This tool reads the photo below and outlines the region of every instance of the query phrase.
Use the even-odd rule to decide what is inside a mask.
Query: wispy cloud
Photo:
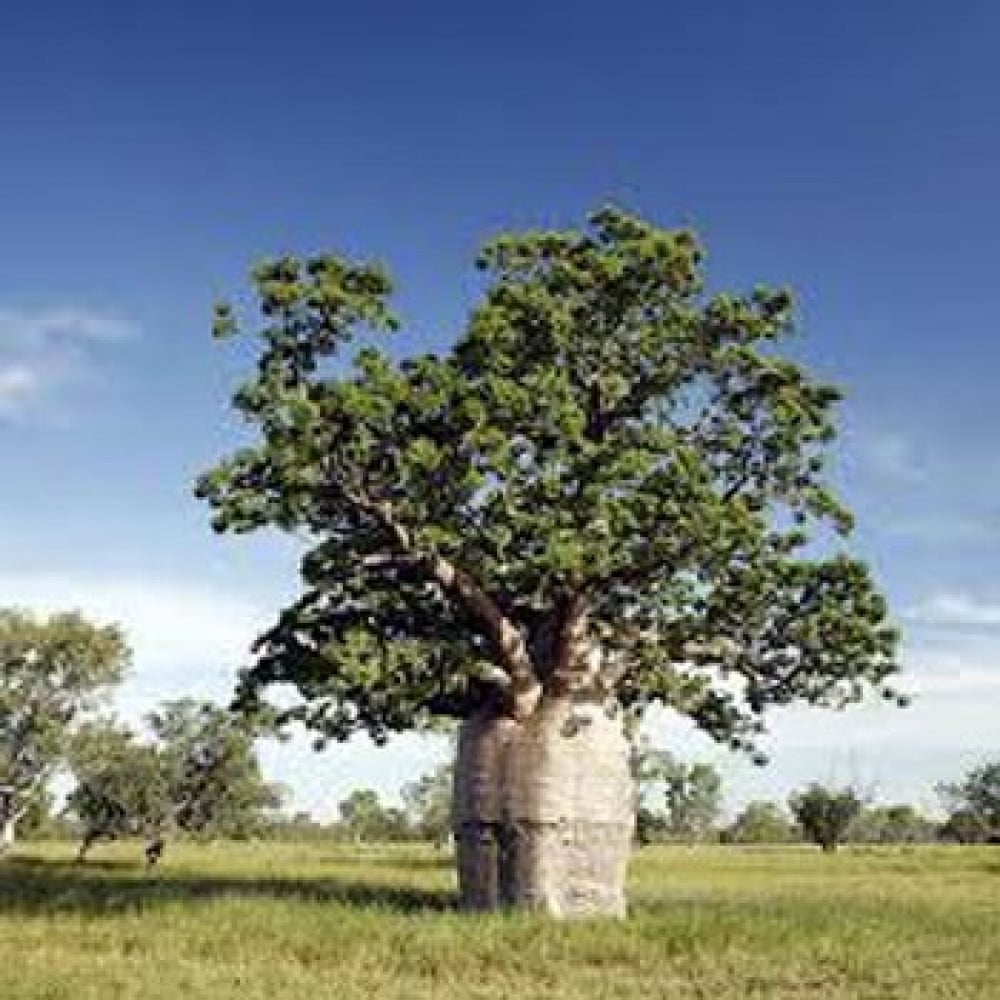
[[[91,575],[83,573],[0,573],[0,606],[16,606],[44,614],[77,609],[98,623],[120,623],[134,654],[134,670],[118,702],[132,716],[140,714],[161,698],[185,695],[224,698],[231,692],[236,669],[246,663],[251,642],[272,620],[273,610],[245,597],[189,581]]]
[[[985,600],[964,592],[956,591],[938,593],[913,606],[905,612],[904,617],[916,624],[934,626],[987,628],[1000,627],[1000,601]]]
[[[895,432],[880,432],[869,437],[863,442],[862,455],[867,465],[879,476],[899,482],[912,483],[919,482],[925,478],[925,471],[913,441],[905,435]]]
[[[33,415],[56,399],[63,390],[92,378],[98,355],[110,345],[129,339],[136,331],[135,326],[118,316],[77,307],[60,307],[34,310],[0,309],[0,422]]]
[[[968,513],[950,511],[886,519],[883,529],[888,535],[909,539],[915,542],[936,544],[947,543],[962,545],[1000,543],[1000,512],[976,510]]]
[[[237,668],[247,662],[250,642],[274,620],[275,598],[264,600],[186,579],[92,574],[72,570],[64,572],[0,573],[0,606],[18,606],[42,614],[77,609],[97,623],[121,624],[134,654],[134,669],[112,701],[115,712],[135,725],[162,700],[186,696],[226,702],[232,696]],[[388,747],[377,747],[362,736],[319,755],[311,749],[311,737],[298,732],[290,742],[263,741],[259,748],[267,778],[287,783],[293,792],[293,808],[306,808],[323,817],[336,815],[336,803],[358,785],[374,787],[391,800],[402,783],[437,765],[449,751],[445,740],[410,734],[394,738]]]

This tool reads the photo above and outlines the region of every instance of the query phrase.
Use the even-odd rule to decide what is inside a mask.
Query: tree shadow
[[[451,870],[454,866],[454,858],[449,854],[443,853],[432,857],[413,855],[360,855],[356,856],[346,855],[324,855],[319,858],[320,862],[332,863],[341,867],[378,868],[433,871]]]
[[[457,895],[448,890],[392,885],[335,876],[198,876],[173,872],[166,868],[149,870],[123,860],[95,860],[80,864],[69,861],[23,856],[0,861],[0,911],[37,915],[72,913],[115,915],[124,912],[140,912],[178,901],[263,898],[331,904],[359,909],[373,909],[404,914],[439,913],[457,909]]]

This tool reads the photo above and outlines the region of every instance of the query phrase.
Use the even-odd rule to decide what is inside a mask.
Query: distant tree
[[[846,838],[851,824],[863,808],[864,802],[852,788],[830,789],[815,783],[804,790],[791,796],[789,800],[789,806],[806,839],[819,845],[824,852],[833,852]]]
[[[952,831],[963,833],[963,842],[1000,842],[1000,760],[983,764],[970,770],[961,781],[954,783],[942,783],[937,786],[937,791],[948,811]]]
[[[162,756],[155,745],[143,741],[130,729],[113,720],[98,720],[83,727],[74,739],[70,755],[70,768],[76,783],[67,800],[67,811],[77,818],[83,834],[77,860],[83,861],[93,845],[102,839],[116,839],[123,836],[142,835],[149,839],[157,838],[167,825],[172,807],[169,783]]]
[[[269,814],[281,805],[282,788],[264,780],[255,749],[256,727],[223,707],[189,698],[166,703],[150,715],[148,720],[156,739],[165,769],[169,798],[172,804],[171,820],[180,830],[208,837],[243,839],[261,832]]]
[[[851,529],[851,516],[831,489],[826,471],[838,392],[781,350],[797,323],[788,290],[706,291],[703,248],[692,231],[664,229],[614,207],[596,211],[581,228],[500,235],[479,255],[483,293],[453,348],[436,355],[383,350],[383,337],[399,325],[389,303],[393,284],[383,268],[334,255],[269,260],[254,270],[248,314],[224,304],[216,312],[215,335],[250,338],[257,361],[232,403],[258,435],[197,482],[218,531],[299,531],[311,541],[302,563],[302,591],[259,642],[240,689],[242,703],[251,704],[273,685],[299,696],[287,713],[333,739],[366,729],[377,742],[442,716],[461,718],[459,880],[467,906],[525,905],[562,913],[624,910],[623,874],[633,832],[632,793],[622,719],[658,703],[679,711],[724,745],[752,750],[769,708],[799,701],[843,708],[872,688],[894,698],[886,683],[895,670],[896,631],[866,567],[841,546],[820,548]],[[565,822],[566,838],[538,836],[554,809]]]
[[[20,610],[0,609],[0,853],[14,842],[17,825],[45,794],[45,785],[65,757],[70,739],[80,719],[95,706],[101,696],[122,679],[129,662],[129,652],[122,633],[116,626],[97,626],[74,612],[39,618]]]
[[[935,824],[918,812],[911,804],[895,804],[884,806],[865,807],[852,822],[848,834],[850,841],[861,843],[894,844],[922,843],[933,840],[935,835]]]
[[[641,846],[667,839],[667,823],[662,793],[662,771],[666,758],[673,759],[668,752],[655,749],[648,737],[631,732],[630,767],[633,779],[636,805],[635,828],[635,839]]]
[[[349,837],[358,843],[378,841],[384,838],[388,825],[386,814],[377,792],[371,789],[364,788],[352,791],[345,799],[340,802],[338,808],[342,824]]]
[[[988,842],[990,838],[990,828],[981,816],[968,809],[959,808],[954,810],[938,828],[937,835],[939,839],[960,844],[979,844]]]
[[[264,781],[254,749],[254,732],[246,720],[210,703],[186,699],[166,703],[147,718],[153,739],[142,741],[130,730],[113,722],[96,723],[81,730],[76,740],[71,764],[77,783],[67,803],[84,828],[79,858],[83,860],[91,846],[100,839],[140,834],[147,838],[147,858],[155,861],[162,854],[167,836],[176,831],[207,837],[243,838],[263,831],[270,812],[281,804],[281,789]]]
[[[336,823],[324,823],[306,810],[297,810],[290,815],[280,812],[269,817],[263,832],[268,839],[280,842],[311,842],[332,841],[338,839],[338,831]]]
[[[418,779],[403,786],[401,794],[410,825],[418,836],[433,841],[436,846],[445,845],[451,834],[453,825],[452,818],[453,779],[454,769],[452,764],[446,763],[425,774]]]
[[[674,767],[665,777],[665,790],[668,823],[667,827],[669,834],[680,839],[697,840],[707,837],[712,831],[720,813],[722,793],[722,778],[711,764],[697,762],[685,765],[677,761]]]
[[[643,846],[668,840],[667,819],[665,812],[662,808],[656,808],[641,802],[636,811],[635,837],[638,843]]]
[[[777,844],[790,842],[796,839],[797,831],[782,806],[776,802],[766,801],[752,801],[745,806],[726,830],[724,838],[727,842],[741,844]]]
[[[52,836],[58,829],[57,819],[53,814],[53,808],[55,797],[51,789],[46,785],[41,785],[29,799],[27,808],[24,812],[18,824],[17,836],[27,840],[42,839]]]
[[[708,763],[685,763],[668,751],[655,750],[643,742],[637,749],[637,758],[633,765],[638,785],[639,805],[637,817],[637,834],[641,844],[662,836],[689,841],[702,839],[711,832],[721,810],[722,780],[716,769]],[[656,800],[659,795],[663,804],[663,813],[657,808]]]

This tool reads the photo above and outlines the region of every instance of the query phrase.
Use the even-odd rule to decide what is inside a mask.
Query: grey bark
[[[619,719],[610,717],[601,704],[568,696],[543,698],[533,714],[521,724],[497,715],[481,715],[467,721],[461,731],[456,765],[455,812],[459,881],[463,905],[475,909],[506,907],[537,909],[559,917],[625,915],[624,877],[634,829],[635,793],[628,745]]]
[[[474,910],[492,910],[500,904],[500,875],[504,814],[503,791],[506,780],[506,764],[508,748],[520,725],[511,718],[485,710],[465,721],[460,729],[454,779],[453,823],[460,895],[463,908]]]
[[[505,865],[501,872],[501,897],[508,905],[542,910],[558,917],[574,917],[596,915],[625,916],[624,879],[634,828],[634,783],[630,766],[630,750],[619,719],[609,717],[602,705],[563,698],[544,701],[510,746],[505,794]]]

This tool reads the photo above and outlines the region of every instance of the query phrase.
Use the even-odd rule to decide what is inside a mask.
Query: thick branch
[[[402,552],[412,557],[430,578],[438,583],[446,593],[453,595],[465,609],[481,624],[508,679],[508,698],[516,715],[530,714],[540,690],[539,680],[526,643],[520,631],[512,621],[504,615],[494,600],[469,573],[439,554],[420,551],[409,530],[396,520],[390,504],[377,502],[360,493],[350,497],[358,507],[375,518],[390,534]]]
[[[555,691],[562,692],[573,689],[574,683],[587,668],[586,657],[588,650],[588,617],[589,605],[583,594],[578,591],[567,596],[561,604],[556,641],[551,673],[551,682]]]

